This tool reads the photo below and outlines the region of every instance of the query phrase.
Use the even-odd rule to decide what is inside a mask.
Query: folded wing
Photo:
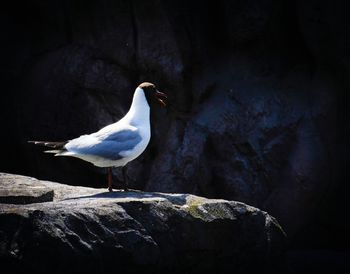
[[[65,145],[67,152],[63,152],[62,155],[91,155],[96,156],[107,159],[113,160],[117,160],[123,158],[120,153],[126,151],[131,150],[140,143],[142,139],[140,134],[139,134],[138,130],[126,129],[116,131],[105,134],[99,134],[99,132],[89,135],[84,135],[78,138],[72,140]]]

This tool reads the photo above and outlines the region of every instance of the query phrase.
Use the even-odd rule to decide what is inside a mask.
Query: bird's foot
[[[112,187],[109,187],[108,190],[109,192],[113,192],[113,191]]]
[[[126,192],[130,190],[126,187],[124,187],[124,192]]]

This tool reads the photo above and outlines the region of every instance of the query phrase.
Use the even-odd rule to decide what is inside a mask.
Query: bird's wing
[[[101,134],[96,133],[89,135],[84,135],[78,138],[72,140],[65,145],[66,151],[77,154],[88,155],[92,155],[112,160],[117,160],[123,158],[120,154],[121,152],[133,149],[142,139],[137,129],[124,129],[117,131],[111,131],[107,133]]]

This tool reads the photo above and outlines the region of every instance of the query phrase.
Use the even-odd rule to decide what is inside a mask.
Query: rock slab
[[[12,176],[8,174],[0,174],[1,187],[0,190],[0,203],[11,204],[26,204],[35,203],[48,202],[53,201],[54,194],[53,190],[47,187],[39,181],[32,178],[22,177],[16,176]]]
[[[108,192],[104,189],[99,189],[71,186],[45,181],[40,181],[29,177],[7,174],[0,174],[0,189],[2,194],[8,187],[8,182],[18,193],[25,184],[25,194],[34,193],[34,202],[36,195],[32,190],[40,186],[54,193],[52,201],[38,200],[34,203],[17,204],[3,200],[0,206],[0,267],[8,273],[136,273],[135,271],[158,273],[210,273],[207,271],[218,273],[246,273],[258,268],[273,272],[277,269],[284,249],[285,235],[277,221],[267,213],[240,202],[215,199],[209,199],[187,194],[171,194],[135,191],[126,192],[120,191]]]

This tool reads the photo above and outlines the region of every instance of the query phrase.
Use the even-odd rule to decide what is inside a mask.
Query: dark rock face
[[[0,186],[9,181],[19,190],[27,191],[41,184],[55,192],[55,196],[52,202],[39,203],[23,205],[0,204],[0,260],[2,269],[7,269],[8,273],[113,273],[117,270],[122,273],[133,273],[137,271],[157,273],[206,273],[211,270],[220,273],[231,273],[234,268],[236,273],[245,273],[256,269],[277,273],[280,269],[279,261],[282,257],[285,240],[284,233],[275,219],[265,212],[242,203],[224,200],[208,199],[186,194],[173,194],[142,192],[117,192],[110,193],[97,189],[64,185],[17,175],[0,174]]]
[[[298,230],[314,212],[322,199],[335,188],[336,107],[337,95],[349,85],[347,46],[348,28],[341,28],[344,22],[341,6],[330,6],[319,1],[312,1],[306,4],[302,1],[250,1],[204,1],[199,5],[190,1],[104,1],[103,5],[97,1],[69,2],[54,1],[49,5],[37,0],[19,11],[15,7],[9,7],[4,18],[11,31],[5,32],[5,49],[3,59],[10,63],[5,75],[9,91],[7,100],[3,100],[4,124],[9,134],[3,137],[8,161],[3,165],[4,170],[75,184],[90,186],[102,186],[105,182],[103,171],[75,159],[54,158],[40,153],[40,149],[29,147],[25,142],[30,139],[64,140],[94,131],[122,117],[128,109],[134,88],[142,81],[147,80],[156,83],[159,89],[169,94],[171,105],[167,111],[161,110],[152,117],[156,125],[153,130],[151,144],[142,156],[130,164],[128,173],[133,188],[152,191],[190,193],[211,198],[221,198],[245,202],[269,211],[292,233]],[[116,179],[121,177],[117,170]]]

